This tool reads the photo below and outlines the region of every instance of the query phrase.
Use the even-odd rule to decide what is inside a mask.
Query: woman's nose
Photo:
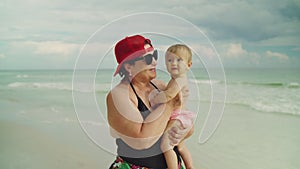
[[[157,59],[156,61],[153,57],[152,59],[152,63],[151,64],[155,66],[157,65]]]

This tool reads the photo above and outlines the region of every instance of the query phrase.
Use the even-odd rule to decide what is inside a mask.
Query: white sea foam
[[[60,112],[59,111],[56,107],[51,107],[51,111],[55,112],[56,113]]]
[[[237,85],[252,86],[271,87],[275,87],[292,88],[300,88],[300,84],[296,82],[250,82],[244,81],[241,81],[237,82],[230,82],[226,84],[231,85]]]
[[[215,80],[204,80],[190,79],[189,81],[193,83],[200,84],[217,84],[221,83],[221,81]]]
[[[248,91],[243,93],[229,93],[229,96],[227,101],[226,99],[226,104],[231,104],[242,105],[247,106],[253,109],[257,110],[261,112],[272,113],[277,113],[295,115],[300,115],[300,103],[295,100],[300,100],[300,95],[299,97],[297,93],[298,92],[294,93],[288,89],[284,88],[282,90],[286,90],[284,94],[279,91],[276,93],[277,92],[272,93],[272,91],[270,91],[266,92],[266,88],[264,91],[258,92],[252,92]]]
[[[103,123],[92,121],[81,121],[82,124],[86,124],[94,126],[100,126],[105,125]]]
[[[81,83],[83,84],[77,84],[76,87],[72,88],[72,84],[70,83],[61,83],[63,82],[54,83],[50,82],[46,83],[32,82],[34,83],[24,82],[15,82],[7,85],[8,87],[13,88],[37,88],[46,89],[63,90],[70,91],[87,92],[92,92],[96,91],[99,92],[104,91],[108,91],[110,88],[110,84],[97,84],[95,87],[95,91],[93,84],[87,84]]]
[[[20,74],[15,77],[20,78],[28,78],[29,76],[30,75],[24,74],[25,75]]]
[[[68,90],[72,90],[71,85],[64,83],[43,83],[35,82],[31,83],[27,82],[16,82],[8,84],[8,87],[15,88],[42,88],[51,89]]]
[[[299,88],[300,86],[300,84],[296,82],[292,82],[287,85],[289,88]]]
[[[14,88],[21,87],[25,87],[29,84],[21,82],[20,82],[16,82],[8,84],[8,87]]]
[[[101,126],[105,124],[99,122],[93,121],[87,121],[89,120],[82,121],[78,121],[78,119],[74,119],[66,117],[62,119],[52,120],[42,120],[41,123],[53,124],[58,123],[75,123],[79,124],[80,123],[86,125],[97,126]]]
[[[295,115],[300,115],[300,110],[299,105],[297,105],[290,103],[283,103],[279,104],[273,103],[269,103],[258,102],[250,104],[250,107],[254,108],[256,110],[264,112],[273,113],[271,112],[279,113]]]

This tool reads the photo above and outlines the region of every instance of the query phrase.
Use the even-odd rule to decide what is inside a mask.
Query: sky
[[[73,69],[81,50],[92,35],[102,27],[125,16],[146,12],[153,12],[167,14],[181,18],[196,26],[209,38],[218,54],[225,68],[237,67],[258,68],[300,68],[300,0],[284,0],[280,1],[268,0],[217,0],[213,1],[197,0],[180,1],[176,0],[158,0],[144,1],[138,0],[116,1],[88,0],[84,1],[72,0],[0,0],[0,69]],[[176,23],[169,25],[158,19],[157,21],[151,21],[151,25],[167,28],[171,32],[181,26]],[[118,30],[111,29],[107,36],[114,37]],[[116,61],[111,59],[108,67],[116,67]],[[197,47],[197,41],[192,34],[188,36]],[[101,40],[98,44],[99,50],[106,42]],[[205,57],[212,51],[203,49]],[[181,33],[189,34],[187,29],[183,28]],[[139,23],[127,23],[126,25],[135,26]],[[107,46],[113,45],[111,41],[107,41]]]

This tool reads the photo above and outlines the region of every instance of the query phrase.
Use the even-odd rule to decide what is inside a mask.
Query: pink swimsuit
[[[188,128],[192,126],[193,125],[193,121],[194,121],[196,117],[196,113],[191,111],[185,110],[176,109],[176,111],[175,109],[170,117],[170,120],[175,120],[173,119],[179,120],[184,128]]]

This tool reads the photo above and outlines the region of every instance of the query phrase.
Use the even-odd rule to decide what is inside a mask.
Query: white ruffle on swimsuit
[[[187,110],[176,109],[176,111],[175,109],[170,117],[170,120],[179,120],[184,128],[188,128],[192,126],[195,119],[197,115],[196,113],[191,111]]]

